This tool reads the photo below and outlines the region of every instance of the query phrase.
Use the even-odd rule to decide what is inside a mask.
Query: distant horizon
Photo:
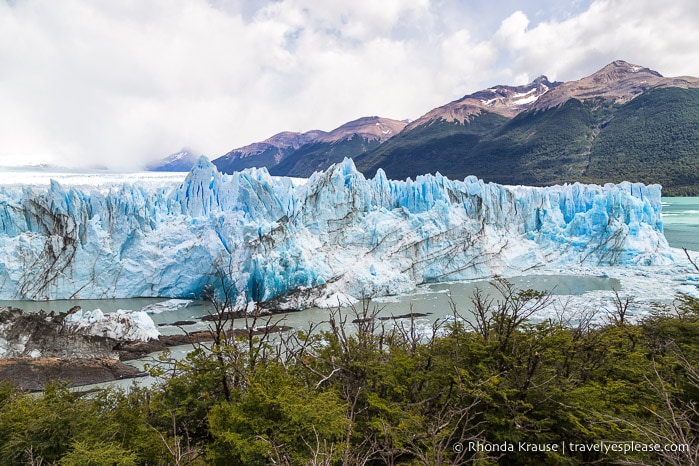
[[[328,131],[369,114],[397,120],[414,120],[429,110],[479,90],[498,85],[522,85],[543,74],[553,81],[579,80],[618,58],[654,70],[665,76],[699,76],[699,8],[692,0],[680,0],[659,8],[655,1],[619,2],[606,0],[530,1],[502,0],[496,7],[484,0],[465,3],[454,0],[396,0],[382,3],[341,1],[329,4],[315,0],[246,2],[223,0],[181,0],[165,2],[99,4],[87,1],[6,0],[0,3],[0,59],[4,74],[0,82],[0,167],[44,163],[68,167],[103,166],[111,170],[136,170],[189,146],[213,160],[227,152],[282,132]]]

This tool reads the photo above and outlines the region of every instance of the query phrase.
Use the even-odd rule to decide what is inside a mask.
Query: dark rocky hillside
[[[576,82],[562,84],[541,95],[530,107],[510,119],[482,109],[462,122],[450,119],[448,114],[409,128],[376,149],[357,158],[357,168],[372,176],[378,168],[384,169],[390,178],[404,178],[437,171],[453,179],[472,175],[498,183],[542,186],[564,183],[582,182],[599,183],[627,181],[662,184],[666,195],[699,195],[699,81],[695,78],[663,78],[655,72],[622,62],[615,62],[594,75]]]

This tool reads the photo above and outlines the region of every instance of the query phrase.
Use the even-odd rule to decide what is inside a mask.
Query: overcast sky
[[[617,58],[651,68],[666,76],[699,75],[699,3],[695,0],[597,0],[276,0],[0,0],[0,166],[42,162],[71,166],[107,166],[118,170],[134,169],[188,146],[212,158],[282,131],[330,130],[357,117],[375,115],[398,119],[415,119],[433,108],[494,84],[524,84],[543,74],[554,80],[574,80],[590,74]]]

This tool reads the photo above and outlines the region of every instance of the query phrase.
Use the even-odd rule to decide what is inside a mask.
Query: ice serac
[[[576,184],[546,188],[512,187],[483,182],[471,176],[462,181],[428,175],[402,181],[388,180],[380,169],[373,179],[366,179],[349,160],[311,176],[305,183],[270,176],[265,169],[252,169],[224,176],[206,159],[202,157],[181,184],[166,188],[134,183],[100,190],[64,187],[54,182],[47,188],[0,188],[0,299],[107,298],[149,296],[184,298],[199,297],[207,286],[220,284],[222,274],[243,301],[274,301],[275,306],[299,307],[329,301],[328,297],[358,297],[406,292],[419,283],[511,274],[542,265],[668,264],[673,255],[662,233],[660,187],[626,183],[602,186]]]

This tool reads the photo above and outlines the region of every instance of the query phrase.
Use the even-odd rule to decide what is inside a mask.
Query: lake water
[[[699,251],[699,197],[662,197],[664,233],[670,245],[679,248],[686,248],[695,251]]]
[[[453,316],[452,301],[460,317],[468,319],[471,296],[477,287],[489,294],[496,293],[488,280],[481,281],[443,283],[419,286],[414,293],[398,296],[378,298],[369,303],[370,311],[377,311],[377,317],[386,319],[378,323],[389,327],[393,325],[410,325],[410,319],[392,319],[410,313],[424,315],[415,318],[414,323],[418,334],[430,335],[436,322],[444,322]],[[548,291],[557,296],[571,296],[583,298],[590,293],[620,289],[622,285],[618,279],[594,276],[548,275],[531,275],[508,279],[520,289],[534,289],[540,291]],[[198,319],[214,312],[212,304],[202,301],[192,301],[185,306],[151,315],[154,322],[161,325],[159,329],[162,334],[182,333],[183,329],[189,332],[211,328],[209,324]],[[324,308],[311,308],[304,310],[261,318],[257,325],[279,324],[289,326],[296,330],[308,329],[311,322],[315,327],[315,331],[330,330],[329,317],[332,310]],[[156,298],[140,298],[98,301],[82,300],[44,302],[42,309],[66,310],[75,305],[84,305],[104,304],[102,310],[136,309],[164,301]],[[105,387],[119,387],[126,388],[135,383],[142,386],[147,386],[157,382],[151,376],[137,379],[118,381],[79,387],[75,390]],[[353,332],[356,328],[352,321],[361,311],[362,303],[358,303],[352,308],[342,308],[342,315],[347,318],[348,332]],[[142,370],[148,365],[158,365],[156,355],[151,355],[128,363]],[[170,348],[172,358],[183,358],[192,348],[191,344]],[[179,327],[165,324],[188,320],[196,323]],[[238,319],[233,323],[236,328],[244,328],[244,319]]]
[[[376,298],[369,306],[377,311],[379,317],[394,317],[412,312],[426,315],[429,321],[446,318],[452,314],[451,304],[452,300],[460,312],[466,311],[469,305],[471,296],[476,288],[480,288],[489,293],[494,291],[487,280],[481,281],[444,283],[419,286],[414,293],[398,296]],[[556,295],[568,295],[577,296],[593,291],[620,289],[621,285],[618,279],[592,276],[548,275],[531,275],[508,279],[520,289],[535,289],[541,291],[549,291]],[[48,311],[66,312],[74,306],[79,306],[86,310],[100,309],[106,313],[121,309],[128,310],[140,310],[152,305],[163,302],[164,298],[131,298],[127,299],[93,300],[63,300],[36,302],[30,301],[0,301],[0,306],[10,306],[19,307],[28,312]],[[204,316],[214,313],[214,309],[210,302],[193,300],[188,302],[184,301],[178,306],[171,306],[169,310],[149,314],[163,334],[183,333],[180,328],[169,324],[181,321],[192,321],[197,322],[183,327],[188,331],[207,329],[209,324],[200,320]],[[282,319],[284,324],[299,329],[307,327],[309,322],[321,323],[328,320],[329,310],[322,308],[310,308],[302,311],[275,315],[271,320],[276,321]],[[352,314],[352,309],[348,308],[343,312]],[[239,319],[237,326],[243,326],[243,320]],[[354,306],[358,310],[363,306],[359,303]]]

